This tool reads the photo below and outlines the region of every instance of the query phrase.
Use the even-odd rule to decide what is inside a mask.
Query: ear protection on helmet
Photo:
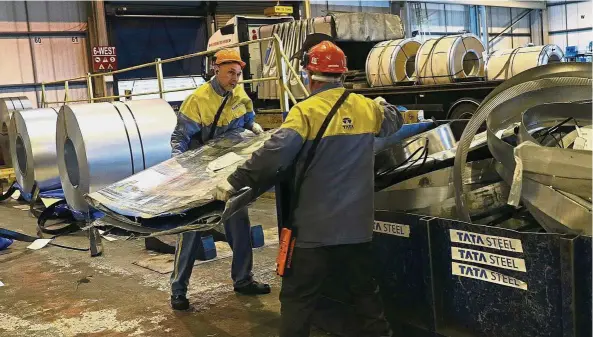
[[[307,51],[304,51],[302,56],[301,59],[300,65],[305,69],[309,62],[309,55]]]

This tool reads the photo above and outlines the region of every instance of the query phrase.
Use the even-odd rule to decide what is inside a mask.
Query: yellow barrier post
[[[64,83],[65,93],[64,100],[66,105],[68,103],[69,99],[69,84],[67,79]]]
[[[41,108],[43,108],[47,107],[46,101],[46,97],[45,84],[43,81],[41,84]]]
[[[93,90],[91,72],[87,73],[87,89],[88,103],[93,103],[94,98],[93,95]]]
[[[164,83],[162,66],[162,62],[160,58],[155,59],[156,65],[156,72],[158,85],[159,91],[159,96],[162,100],[164,97],[164,91],[163,93],[164,87]]]
[[[282,57],[282,48],[280,39],[274,39],[273,41],[275,50],[276,66],[278,73],[277,81],[278,81],[277,87],[279,102],[280,100],[280,107],[283,113],[288,112],[289,104],[289,97],[286,91],[288,87],[287,79],[286,74],[286,65],[284,60]]]

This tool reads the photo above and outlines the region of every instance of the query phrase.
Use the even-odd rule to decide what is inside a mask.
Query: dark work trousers
[[[236,213],[224,223],[225,232],[227,240],[233,252],[231,272],[231,276],[235,287],[241,287],[250,284],[253,279],[252,269],[253,261],[253,256],[251,243],[250,224],[247,207]],[[199,232],[192,231],[181,234],[178,239],[175,253],[174,270],[171,276],[171,290],[173,296],[181,295],[185,296],[187,292],[189,281],[197,255],[201,237]]]
[[[391,331],[389,325],[384,316],[382,301],[379,293],[379,289],[372,275],[372,264],[371,243],[365,243],[311,248],[294,248],[291,275],[283,278],[280,296],[281,308],[281,320],[280,337],[308,337],[310,333],[311,318],[329,270],[341,270],[340,275],[348,280],[349,290],[352,296],[357,316],[362,320],[358,331],[353,332],[352,336],[365,337],[391,336]]]

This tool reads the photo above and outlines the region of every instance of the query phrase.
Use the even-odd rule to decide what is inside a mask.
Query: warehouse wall
[[[472,29],[470,9],[468,5],[414,2],[405,4],[410,7],[405,11],[409,18],[408,29],[412,31],[419,31],[418,39],[424,40],[431,38],[436,38],[446,35],[455,34],[461,31],[466,31],[478,35],[479,29]],[[490,40],[504,31],[503,35],[493,41],[491,45],[491,52],[499,49],[512,48],[525,45],[529,43],[542,44],[542,26],[541,11],[535,10],[521,19],[511,29],[503,30],[527,10],[519,8],[493,7],[486,7],[486,13],[488,20],[488,32]]]
[[[531,16],[527,15],[521,19],[514,25],[503,33],[504,34],[491,43],[491,51],[495,51],[501,49],[510,49],[526,45],[532,41],[531,26]],[[487,14],[489,23],[489,27],[488,31],[490,39],[494,38],[513,22],[517,20],[522,14],[527,12],[527,9],[515,8],[493,7],[487,7]]]
[[[357,12],[380,13],[390,13],[390,1],[327,1],[313,0],[311,3],[311,13],[313,17],[323,16],[333,12]]]
[[[575,2],[554,1],[549,4],[547,10],[548,14],[549,38],[549,42],[556,44],[565,50],[566,46],[578,46],[579,51],[585,52],[590,41],[593,41],[593,30],[592,1]]]
[[[13,1],[0,2],[0,72],[0,97],[24,94],[29,97],[36,107],[41,97],[40,92],[40,83],[71,78],[85,75],[89,70],[87,34],[87,3],[80,1],[37,1],[33,2]],[[72,89],[70,97],[86,97],[86,87]],[[49,97],[63,97],[63,90],[54,87],[50,87]],[[84,87],[84,80],[80,84]]]
[[[419,31],[418,38],[423,41],[430,38],[435,38],[456,33],[463,30],[470,31],[470,27],[469,6],[463,5],[448,4],[428,3],[410,3],[407,5],[411,6],[407,12],[409,16],[410,24],[409,26],[412,31]]]

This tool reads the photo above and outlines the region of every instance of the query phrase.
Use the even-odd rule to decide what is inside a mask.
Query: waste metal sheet
[[[183,213],[186,210],[203,205],[213,200],[213,192],[218,183],[229,176],[240,165],[250,158],[252,153],[259,149],[275,130],[271,130],[258,135],[243,129],[237,129],[225,133],[223,138],[219,138],[198,149],[189,151],[106,187],[87,196],[87,200],[94,206],[101,205],[121,215],[145,218],[150,218]]]

